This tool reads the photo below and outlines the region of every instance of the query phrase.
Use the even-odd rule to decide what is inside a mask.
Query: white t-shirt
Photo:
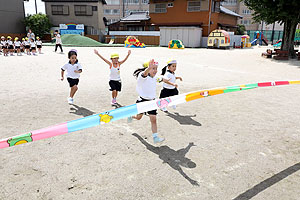
[[[21,42],[19,41],[15,41],[14,43],[16,47],[20,47],[21,46]]]
[[[5,41],[1,40],[1,44],[2,46],[6,46],[7,42],[4,40]]]
[[[120,81],[121,80],[120,75],[120,66],[118,63],[116,68],[113,64],[111,64],[110,69],[110,80]]]
[[[35,42],[30,42],[30,47],[36,47],[36,46]]]
[[[142,77],[143,72],[140,72],[139,76],[138,74],[136,90],[139,96],[143,98],[148,100],[152,100],[156,98],[156,83],[160,81],[162,79],[156,76],[152,78],[151,76],[147,76],[146,78]]]
[[[176,82],[176,78],[175,73],[171,73],[171,72],[167,70],[163,78],[170,81],[171,83],[175,83]],[[174,89],[175,87],[175,86],[165,83],[163,83],[163,87],[169,89]]]
[[[80,77],[80,73],[75,73],[74,70],[78,70],[77,71],[81,69],[82,71],[82,66],[78,63],[76,63],[73,65],[69,63],[68,63],[64,65],[61,69],[68,72],[66,74],[67,78],[78,79]]]
[[[57,34],[56,37],[56,44],[62,44],[61,38],[60,34]]]
[[[40,40],[36,40],[36,44],[38,45],[42,45],[42,41]]]
[[[13,43],[11,40],[7,40],[7,43],[9,46],[14,44]]]
[[[30,45],[29,41],[26,41],[25,39],[24,44],[26,46]]]

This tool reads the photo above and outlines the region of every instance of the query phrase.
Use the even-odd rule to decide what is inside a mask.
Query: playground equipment
[[[208,37],[208,45],[207,43],[208,48],[229,48],[230,42],[230,38],[229,33],[223,30],[218,29],[211,32]]]
[[[185,48],[182,42],[183,41],[177,40],[171,40],[170,42],[169,40],[168,47],[168,48],[173,49],[184,49]]]
[[[128,36],[126,40],[125,41],[125,47],[130,48],[145,48],[145,44],[140,42],[135,36]]]
[[[264,36],[262,32],[258,31],[257,31],[255,32],[254,33],[254,39],[251,43],[251,45],[256,45],[257,43],[257,41],[259,41],[259,45],[262,45],[262,41],[263,42],[267,45],[268,45],[268,41]]]
[[[277,41],[277,42],[272,46],[277,48],[281,47],[282,41],[281,39]]]
[[[250,36],[246,35],[242,35],[244,36],[241,36],[242,46],[244,48],[250,48],[251,46],[250,40]]]

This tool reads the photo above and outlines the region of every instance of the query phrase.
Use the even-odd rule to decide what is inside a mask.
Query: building
[[[241,2],[238,0],[224,0],[226,1],[222,2],[222,6],[242,16],[243,18],[239,20],[238,19],[238,24],[241,24],[245,26],[246,30],[259,30],[260,23],[254,23],[253,19],[252,18],[252,12],[249,8],[245,6],[243,2]]]
[[[46,13],[49,17],[51,23],[57,28],[60,24],[67,24],[71,23],[80,24],[84,24],[84,30],[85,34],[92,35],[105,35],[105,19],[103,15],[103,6],[107,2],[104,0],[42,0],[45,4]]]
[[[109,31],[154,31],[156,27],[152,26],[151,27],[150,17],[148,11],[138,11],[136,12],[132,12],[128,15],[122,18],[118,21],[110,24],[109,27]]]
[[[109,25],[110,24],[119,21],[120,19],[129,15],[130,13],[135,12],[144,12],[149,11],[149,4],[148,6],[149,1],[147,0],[106,0],[107,4],[105,5],[104,6],[104,16],[107,20]]]
[[[1,9],[0,10],[0,18],[1,20],[0,33],[15,34],[25,33],[25,25],[21,22],[24,20],[25,16],[24,2],[20,0],[8,0],[10,1],[4,0],[0,0]]]
[[[227,31],[235,31],[237,27],[237,22],[241,17],[241,16],[221,6],[220,4],[222,0],[150,0],[149,10],[151,19],[151,23],[157,26],[191,26],[200,27],[203,29],[202,36],[207,37],[210,32],[214,30],[219,28],[223,29]]]

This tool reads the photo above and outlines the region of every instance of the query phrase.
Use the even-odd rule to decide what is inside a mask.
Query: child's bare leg
[[[118,91],[114,90],[112,92],[112,98],[116,98],[117,96],[117,92]]]
[[[135,116],[133,116],[131,117],[137,120],[140,120],[143,116],[143,114],[139,114]]]
[[[149,115],[151,124],[152,133],[157,133],[157,125],[156,120],[157,122],[156,117],[156,115]]]
[[[75,86],[71,87],[70,93],[70,97],[73,98],[75,94],[78,89],[77,85],[73,85]]]

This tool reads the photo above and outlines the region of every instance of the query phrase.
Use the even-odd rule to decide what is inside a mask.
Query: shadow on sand
[[[252,198],[258,194],[263,191],[282,180],[287,177],[300,170],[300,162],[282,171],[263,181],[251,188],[245,192],[241,194],[232,200],[247,200]]]
[[[159,157],[163,162],[163,163],[167,163],[170,167],[177,171],[187,180],[193,185],[195,186],[199,186],[198,182],[192,179],[182,170],[181,166],[187,168],[194,168],[196,167],[196,163],[195,163],[188,158],[184,157],[188,152],[192,146],[196,146],[192,143],[189,143],[187,147],[176,151],[172,149],[165,145],[164,146],[156,147],[146,142],[141,136],[136,133],[131,134],[138,138],[142,144],[144,144],[147,149],[154,153],[158,155]]]
[[[182,125],[188,125],[201,126],[201,123],[198,122],[193,119],[192,118],[192,117],[196,117],[196,113],[195,115],[180,115],[179,113],[175,112],[174,114],[169,112],[165,112],[166,114],[166,116],[168,116],[179,122]]]
[[[96,114],[96,113],[87,109],[83,107],[78,106],[74,104],[71,105],[74,106],[69,109],[74,112],[69,112],[76,115],[79,115],[84,117],[89,116],[95,114]]]

